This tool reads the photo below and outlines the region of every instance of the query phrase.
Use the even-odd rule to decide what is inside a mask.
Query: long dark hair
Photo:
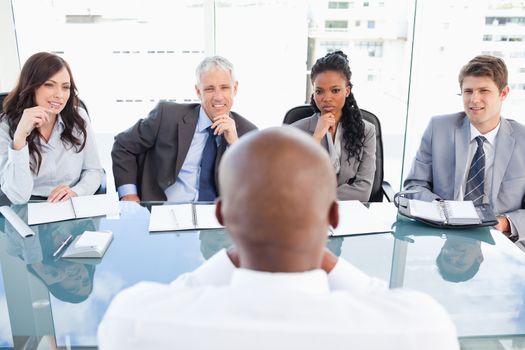
[[[364,130],[365,128],[363,119],[359,108],[352,92],[346,97],[344,105],[342,109],[342,115],[341,119],[343,134],[344,148],[347,153],[347,161],[350,161],[350,158],[355,157],[360,161],[361,151],[364,146]],[[347,56],[341,51],[335,51],[326,55],[315,62],[311,69],[311,81],[313,82],[318,74],[328,71],[333,71],[341,73],[346,78],[348,86],[352,89],[351,78],[352,73],[349,66]],[[315,111],[321,113],[315,102],[312,93],[311,104]]]
[[[86,142],[86,122],[78,112],[78,107],[79,103],[76,86],[69,66],[65,60],[58,56],[47,52],[41,52],[33,55],[27,60],[22,69],[20,75],[17,85],[8,95],[5,99],[3,105],[4,114],[0,116],[0,121],[6,118],[9,126],[9,133],[12,139],[22,116],[24,110],[36,106],[35,91],[41,86],[51,77],[65,67],[69,73],[70,79],[70,96],[60,114],[65,127],[60,136],[63,143],[67,146],[75,147],[77,153],[81,151],[84,147]],[[30,156],[35,161],[35,166],[30,168],[33,173],[38,174],[42,160],[40,138],[38,130],[34,128],[27,138]],[[74,131],[80,131],[82,138],[75,136]]]

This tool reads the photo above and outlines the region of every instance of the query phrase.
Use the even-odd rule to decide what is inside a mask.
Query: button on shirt
[[[64,124],[60,115],[58,116],[48,143],[42,140],[40,149],[42,157],[40,168],[37,175],[31,172],[30,165],[34,166],[34,162],[29,153],[28,145],[19,150],[13,150],[12,145],[12,139],[9,135],[9,127],[5,118],[0,125],[0,185],[2,190],[13,203],[25,203],[31,195],[47,197],[54,188],[61,184],[67,185],[79,196],[94,194],[100,185],[103,173],[93,132],[89,123],[87,115],[83,109],[79,109],[79,113],[86,122],[86,131],[87,137],[85,147],[78,153],[76,147],[63,143],[60,136],[64,129]],[[75,131],[78,138],[82,139],[81,132]]]
[[[98,329],[99,348],[103,350],[128,349],[321,349],[459,349],[455,328],[444,309],[431,298],[421,293],[405,290],[388,290],[385,282],[368,276],[341,258],[329,275],[320,269],[299,273],[272,273],[235,268],[223,249],[195,271],[181,276],[169,285],[147,282],[143,282],[115,296]]]
[[[334,140],[332,140],[332,136],[330,132],[325,133],[327,138],[329,154],[331,162],[336,174],[339,174],[341,166],[342,158],[341,160],[342,150],[342,136],[343,132],[341,123],[339,123],[337,127]]]
[[[485,164],[484,187],[484,194],[483,203],[488,203],[492,187],[492,178],[494,161],[497,138],[496,138],[500,127],[499,123],[496,128],[484,135],[482,135],[471,123],[470,128],[470,140],[467,158],[468,162],[466,165],[462,183],[456,200],[463,200],[464,196],[465,188],[472,159],[477,149],[477,143],[474,139],[478,136],[483,136],[487,139],[483,144],[483,148],[485,155]]]
[[[467,155],[469,162],[466,167],[462,183],[456,200],[463,200],[464,196],[464,190],[465,188],[471,161],[477,149],[477,143],[474,139],[478,136],[484,136],[486,140],[483,145],[483,149],[485,153],[485,167],[484,190],[485,195],[482,203],[489,203],[489,199],[492,191],[493,170],[495,157],[495,152],[497,140],[497,136],[501,123],[499,123],[496,128],[484,135],[482,135],[471,123],[470,128],[470,139],[468,155]],[[511,233],[511,237],[518,235],[518,230],[512,221],[507,217],[510,225]]]
[[[166,188],[165,193],[168,201],[178,203],[194,202],[198,200],[199,188],[200,166],[202,155],[207,139],[209,135],[206,129],[213,124],[202,107],[199,109],[199,115],[195,131],[192,139],[191,144],[183,164],[174,184]],[[119,197],[130,194],[138,194],[137,189],[135,184],[126,184],[118,188]],[[221,137],[216,137],[217,146],[220,143]]]

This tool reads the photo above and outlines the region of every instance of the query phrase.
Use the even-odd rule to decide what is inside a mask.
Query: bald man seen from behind
[[[385,282],[368,276],[341,258],[337,258],[325,249],[329,225],[337,226],[339,218],[333,171],[327,153],[305,133],[290,127],[281,127],[248,134],[226,152],[219,169],[220,196],[217,202],[217,217],[226,227],[235,245],[229,249],[218,252],[195,271],[182,275],[169,285],[143,282],[124,291],[115,297],[102,321],[98,331],[100,349],[316,349],[458,349],[456,330],[444,309],[435,301],[422,293],[400,289],[389,290]]]

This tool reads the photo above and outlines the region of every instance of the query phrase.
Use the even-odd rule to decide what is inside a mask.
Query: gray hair
[[[197,85],[200,85],[202,73],[203,74],[213,69],[217,69],[230,72],[232,83],[235,82],[234,71],[233,65],[230,61],[225,58],[221,56],[210,56],[212,57],[207,57],[197,66],[196,71],[196,79]]]

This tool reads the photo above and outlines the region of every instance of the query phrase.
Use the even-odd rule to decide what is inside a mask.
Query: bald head
[[[306,254],[315,259],[323,250],[329,224],[337,225],[336,185],[336,179],[326,151],[312,140],[310,135],[291,127],[279,127],[251,133],[245,136],[230,148],[221,161],[219,172],[219,183],[221,195],[219,202],[220,218],[228,229],[240,253],[243,248],[246,254],[258,254],[263,251],[262,257],[272,255],[271,259],[276,259],[275,254],[295,252],[297,254]]]

